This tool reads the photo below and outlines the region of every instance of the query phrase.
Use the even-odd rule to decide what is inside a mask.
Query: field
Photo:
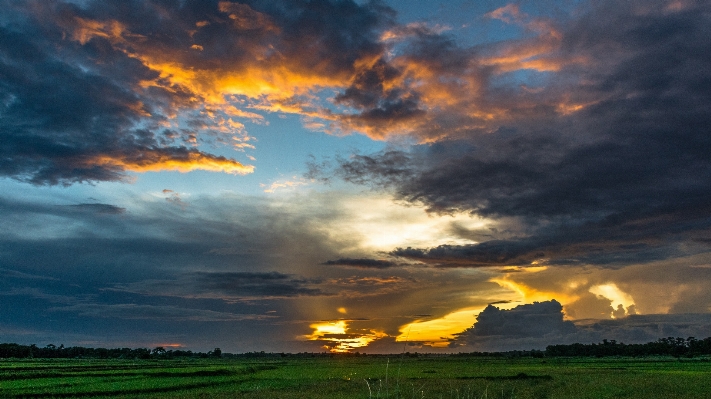
[[[324,357],[308,358],[282,357],[238,359],[154,360],[0,360],[0,398],[310,398],[434,398],[439,399],[508,398],[711,398],[711,363],[708,358],[679,359],[671,358],[520,358],[516,359],[461,357],[413,357],[395,355],[391,357]]]

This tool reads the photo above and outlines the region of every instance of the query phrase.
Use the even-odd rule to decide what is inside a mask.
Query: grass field
[[[0,360],[0,397],[5,398],[307,398],[440,398],[444,399],[499,398],[711,398],[711,362],[706,358],[683,359],[665,358],[564,358],[520,359],[444,357],[393,357],[277,358],[258,359],[146,360]]]

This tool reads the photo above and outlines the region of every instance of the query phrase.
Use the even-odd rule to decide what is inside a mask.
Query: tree
[[[220,348],[216,348],[212,351],[208,352],[208,356],[218,358],[222,357],[221,356],[221,350]]]
[[[164,347],[160,346],[153,349],[153,351],[151,353],[153,357],[161,358],[165,357],[166,353],[166,351]]]

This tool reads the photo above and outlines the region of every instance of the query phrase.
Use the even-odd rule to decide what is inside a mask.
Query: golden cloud
[[[115,167],[130,171],[137,172],[178,171],[182,173],[198,170],[236,174],[242,175],[252,173],[255,167],[249,165],[245,165],[234,160],[219,156],[215,156],[197,152],[192,152],[185,154],[176,155],[168,152],[144,152],[140,159],[117,156],[113,157],[104,155],[88,159],[84,163],[89,166],[91,165]]]

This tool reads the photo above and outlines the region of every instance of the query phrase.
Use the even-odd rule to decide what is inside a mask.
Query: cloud
[[[34,279],[45,280],[57,280],[50,277],[19,272],[19,271],[0,268],[0,274],[4,276],[4,277],[8,279],[12,278],[17,279],[29,279],[36,280]]]
[[[620,342],[629,343],[644,343],[667,337],[704,337],[711,336],[711,314],[697,314],[631,315],[623,319],[592,321],[585,321],[575,322],[578,329],[575,342],[600,342],[604,339],[614,339]]]
[[[343,299],[357,298],[361,300],[367,297],[375,297],[407,292],[417,285],[418,280],[411,277],[402,277],[392,275],[388,276],[352,276],[336,278],[332,278],[324,281],[324,287],[328,287],[330,292],[337,292],[339,297]]]
[[[309,98],[311,91],[346,85],[354,71],[354,63],[382,52],[375,29],[388,24],[393,11],[377,3],[329,2],[310,4],[289,2],[249,3],[218,1],[163,4],[145,1],[93,1],[80,3],[58,1],[1,2],[6,14],[0,23],[0,48],[5,56],[0,63],[0,111],[4,145],[1,153],[0,174],[38,185],[127,180],[127,172],[204,170],[237,174],[251,173],[254,168],[235,159],[205,152],[195,147],[200,143],[227,143],[242,151],[253,147],[240,119],[260,122],[265,118],[254,110],[294,112],[306,115],[323,113]]]
[[[533,91],[525,82],[515,89],[502,71],[491,74],[488,102],[510,110],[500,115],[493,111],[480,126],[460,122],[457,104],[445,108],[458,127],[443,135],[412,125],[416,135],[429,143],[407,149],[390,149],[377,153],[337,159],[334,170],[319,164],[312,168],[313,175],[335,176],[349,182],[392,190],[399,200],[426,206],[432,213],[449,214],[464,212],[499,221],[503,227],[492,224],[491,237],[470,245],[395,250],[395,254],[442,265],[523,265],[532,263],[622,265],[706,252],[711,223],[708,204],[711,163],[706,155],[711,149],[707,133],[711,121],[705,106],[711,102],[711,93],[704,83],[711,78],[707,68],[709,36],[705,34],[709,19],[708,5],[696,3],[672,12],[662,0],[655,8],[639,2],[624,3],[596,2],[581,8],[579,13],[555,23],[555,56],[572,61],[547,72]],[[522,18],[512,7],[495,14],[515,22]],[[516,38],[505,45],[516,45]]]
[[[99,214],[123,214],[127,209],[113,205],[108,204],[92,203],[83,203],[85,204],[67,205],[72,209],[79,211],[93,212]]]
[[[319,282],[301,279],[277,272],[243,273],[195,273],[191,276],[197,283],[198,287],[208,290],[215,290],[226,295],[251,298],[257,297],[270,298],[277,298],[301,296],[330,295],[317,288],[309,286]]]
[[[390,255],[401,257],[426,263],[439,267],[484,267],[488,266],[530,264],[535,260],[545,257],[545,253],[541,252],[540,248],[515,241],[504,241],[492,240],[480,244],[462,245],[441,245],[430,249],[406,248],[398,248],[390,252]]]
[[[569,321],[565,320],[562,306],[554,300],[517,306],[509,310],[502,310],[490,305],[478,315],[474,325],[457,336],[452,345],[464,345],[474,351],[497,351],[543,349],[548,345],[556,344],[585,343],[597,343],[607,338],[630,344],[635,343],[644,343],[667,337],[705,337],[711,334],[711,315],[705,314],[632,315],[614,320],[583,320]]]
[[[709,253],[655,261],[620,267],[563,264],[555,266],[535,266],[496,268],[479,268],[476,273],[489,273],[488,281],[497,285],[502,289],[496,297],[514,302],[530,303],[534,301],[545,301],[555,298],[563,305],[566,316],[572,319],[612,319],[634,314],[708,313],[711,308],[711,297],[705,287],[711,271],[708,267]],[[455,271],[460,269],[429,268],[436,271]],[[664,295],[649,294],[663,291]]]
[[[399,264],[395,262],[390,261],[381,259],[359,258],[341,258],[334,260],[329,260],[323,263],[325,265],[331,265],[346,266],[358,268],[369,269],[384,269],[392,267],[399,266]]]
[[[343,209],[343,201],[353,199],[338,193],[302,193],[284,197],[249,197],[231,194],[190,197],[190,206],[183,210],[165,201],[164,195],[117,198],[114,207],[127,207],[124,213],[99,213],[104,207],[76,207],[60,205],[63,197],[47,195],[33,201],[0,199],[0,215],[6,228],[0,235],[0,287],[6,307],[1,308],[3,328],[44,330],[45,342],[65,343],[68,332],[81,330],[96,343],[109,336],[111,342],[121,342],[121,336],[135,337],[137,344],[167,341],[169,336],[194,348],[233,347],[232,351],[268,350],[285,351],[316,350],[316,341],[295,341],[295,337],[311,333],[310,325],[322,320],[336,320],[345,315],[338,309],[345,308],[354,334],[377,330],[393,337],[421,337],[429,321],[444,320],[455,310],[466,310],[455,324],[441,323],[441,334],[416,340],[423,342],[449,336],[473,324],[473,315],[489,303],[500,301],[544,301],[554,297],[563,304],[569,318],[610,317],[620,300],[629,309],[628,295],[640,313],[707,312],[710,303],[708,255],[624,267],[556,266],[464,269],[460,267],[368,267],[323,265],[324,261],[362,263],[361,259],[400,262],[370,249],[367,236],[357,223],[363,218],[389,226],[392,220],[410,220],[410,213],[417,213],[413,220],[434,220],[415,207],[395,207],[378,195],[353,202],[356,210],[368,209],[368,214]],[[370,342],[386,351],[402,351],[402,343],[387,344]],[[231,319],[267,314],[278,318]],[[434,265],[437,258],[409,260]],[[584,339],[611,338],[598,334]],[[370,230],[383,233],[376,223]],[[413,323],[411,333],[402,327]],[[460,350],[440,347],[427,350]],[[652,292],[662,292],[668,295],[648,295]],[[467,261],[453,258],[452,263]],[[50,192],[63,188],[45,188]]]
[[[64,343],[81,341],[68,334],[81,329],[86,339],[101,345],[126,341],[127,335],[135,345],[159,342],[180,342],[194,349],[221,347],[236,351],[262,350],[293,351],[317,350],[318,341],[299,341],[296,337],[312,333],[309,326],[321,320],[335,320],[344,316],[339,309],[346,308],[352,334],[379,331],[396,336],[402,324],[412,321],[417,313],[439,315],[452,307],[465,307],[475,295],[490,303],[490,290],[499,287],[486,281],[489,274],[460,274],[460,269],[437,269],[418,267],[359,268],[323,264],[326,260],[377,259],[379,252],[371,248],[369,231],[379,231],[388,239],[391,221],[437,222],[415,207],[398,207],[379,195],[307,192],[281,196],[190,195],[190,205],[182,209],[164,199],[174,193],[151,191],[154,195],[116,197],[106,206],[70,206],[79,202],[61,195],[44,195],[67,190],[63,188],[27,188],[43,194],[33,199],[13,199],[11,188],[0,202],[0,217],[5,228],[0,233],[0,290],[3,294],[2,327],[43,331],[44,342]],[[422,228],[426,234],[436,230],[429,223]],[[8,187],[25,187],[22,183],[7,181]],[[362,214],[364,202],[369,214]],[[419,229],[411,234],[422,237]],[[121,214],[112,211],[126,207]],[[266,318],[250,315],[278,316]]]
[[[140,172],[164,170],[190,171],[199,169],[235,173],[250,173],[252,167],[226,157],[208,154],[184,145],[173,145],[166,137],[167,130],[163,128],[173,106],[164,103],[168,93],[147,93],[140,89],[140,82],[157,78],[156,72],[109,46],[110,39],[125,27],[119,21],[100,25],[80,16],[88,11],[71,4],[59,2],[3,3],[8,16],[0,24],[1,37],[0,47],[5,55],[0,63],[0,70],[4,77],[0,89],[2,128],[4,133],[0,174],[38,185],[51,184],[71,184],[77,182],[127,180],[126,171]],[[67,36],[69,25],[84,26],[80,29]],[[90,35],[98,40],[88,40]]]
[[[210,322],[217,322],[267,319],[271,316],[247,314],[237,314],[201,309],[192,309],[183,307],[167,306],[161,306],[137,304],[106,304],[84,303],[69,306],[49,308],[49,311],[74,313],[79,316],[97,318],[112,318],[128,320],[141,320],[164,321],[182,322],[187,321]]]
[[[9,16],[0,21],[3,81],[0,96],[4,141],[0,174],[36,184],[71,184],[77,182],[127,179],[127,172],[204,170],[238,174],[251,173],[254,166],[198,149],[200,144],[229,145],[242,152],[254,147],[242,121],[263,123],[263,111],[300,114],[307,127],[337,134],[361,133],[378,140],[407,135],[422,143],[443,142],[470,149],[451,156],[429,152],[413,160],[417,168],[387,167],[386,156],[369,157],[376,163],[365,171],[356,161],[340,163],[344,170],[359,165],[361,169],[342,172],[346,180],[394,180],[403,198],[423,202],[436,211],[475,210],[481,214],[566,216],[590,210],[609,214],[622,206],[642,212],[659,205],[673,192],[683,192],[686,202],[702,197],[697,180],[709,172],[702,156],[709,145],[700,132],[710,123],[702,105],[708,102],[706,87],[707,7],[699,2],[682,8],[661,0],[653,7],[641,2],[595,2],[560,20],[529,15],[513,4],[490,12],[486,17],[522,27],[523,37],[463,48],[444,29],[421,24],[397,25],[394,11],[378,2],[324,1],[317,4],[285,1],[270,2],[188,1],[168,5],[145,1],[118,1],[2,3]],[[640,209],[639,188],[661,198]],[[693,175],[684,172],[691,164],[696,168]]]
[[[535,302],[531,304],[520,305],[510,310],[501,310],[491,305],[487,306],[477,317],[474,326],[464,333],[470,340],[485,337],[516,338],[529,337],[542,338],[546,336],[557,336],[569,334],[575,330],[574,324],[563,319],[562,305],[554,300],[543,302]]]
[[[274,193],[278,191],[287,190],[292,191],[298,187],[310,184],[305,179],[295,176],[290,180],[286,179],[282,179],[275,181],[268,185],[261,183],[259,187],[263,187],[265,193]]]
[[[184,202],[181,197],[181,194],[172,190],[168,189],[164,189],[160,192],[166,196],[166,201],[179,207],[184,210],[188,205],[188,203]]]

